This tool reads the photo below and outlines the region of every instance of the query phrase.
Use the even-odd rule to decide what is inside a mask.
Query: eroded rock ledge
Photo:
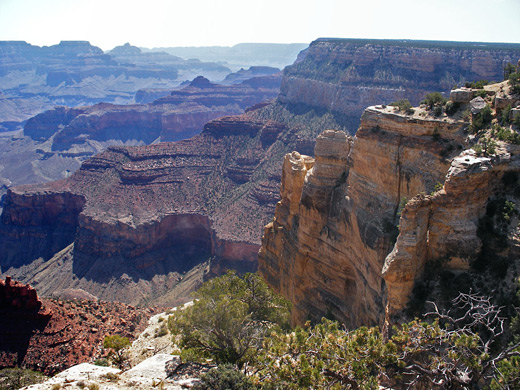
[[[294,303],[293,320],[299,324],[309,319],[318,320],[322,317],[333,317],[352,327],[363,325],[380,325],[403,309],[410,299],[414,283],[422,278],[426,263],[440,260],[452,270],[467,270],[470,263],[483,254],[484,245],[481,238],[482,219],[489,211],[489,204],[501,196],[516,202],[518,183],[518,146],[501,142],[494,157],[476,157],[475,152],[468,148],[467,122],[449,117],[432,117],[419,107],[413,115],[405,115],[392,107],[376,106],[365,109],[357,135],[353,139],[339,131],[327,130],[316,140],[315,159],[295,153],[286,155],[283,166],[281,200],[277,205],[274,220],[266,226],[259,256],[259,271],[274,288]],[[508,249],[502,248],[500,255],[509,256],[518,252],[518,243],[513,234]]]

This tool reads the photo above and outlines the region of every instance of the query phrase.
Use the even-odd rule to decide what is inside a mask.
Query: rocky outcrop
[[[38,297],[36,291],[31,286],[20,283],[16,281],[12,281],[8,275],[4,280],[0,280],[0,309],[5,310],[22,311],[34,314],[35,318],[44,313],[39,313],[42,306],[42,303]]]
[[[251,118],[251,114],[222,118],[208,123],[201,135],[175,143],[164,143],[136,148],[114,147],[86,161],[80,170],[66,180],[38,186],[23,186],[10,189],[6,194],[1,226],[2,236],[0,245],[2,271],[38,281],[46,293],[52,292],[53,286],[64,288],[81,288],[103,299],[117,299],[134,303],[148,302],[170,292],[183,281],[183,274],[211,259],[208,274],[215,275],[230,267],[243,271],[255,270],[261,229],[271,216],[278,198],[276,189],[279,178],[276,174],[281,143],[278,138],[287,130],[283,124]],[[187,298],[189,291],[172,298],[177,302]],[[57,272],[59,265],[67,272]],[[52,257],[58,251],[62,255]]]
[[[140,309],[119,303],[111,303],[96,301],[75,300],[66,302],[59,300],[39,299],[34,288],[6,277],[5,281],[0,279],[0,314],[3,318],[0,322],[0,368],[18,366],[40,371],[50,375],[74,365],[103,355],[102,341],[106,335],[119,334],[132,339],[146,326],[148,319],[156,310],[152,309]]]
[[[518,145],[497,141],[497,151],[477,152],[468,148],[477,140],[466,132],[468,125],[462,112],[478,104],[491,106],[495,92],[507,93],[508,87],[503,84],[502,89],[490,86],[485,100],[481,98],[460,102],[457,113],[435,117],[426,106],[415,108],[411,114],[404,114],[394,107],[376,106],[367,108],[361,118],[361,125],[353,140],[340,131],[326,131],[317,138],[314,159],[293,152],[285,157],[282,179],[281,200],[277,206],[274,220],[266,226],[259,257],[259,271],[274,288],[292,301],[294,322],[302,323],[309,318],[318,320],[323,316],[334,317],[351,326],[382,323],[402,311],[411,299],[414,285],[422,279],[427,265],[440,263],[446,269],[462,272],[484,264],[493,264],[497,256],[506,264],[512,264],[520,247],[513,209],[517,203],[518,174],[517,161]],[[479,137],[497,137],[491,133]]]
[[[263,76],[268,76],[280,73],[280,69],[272,67],[264,66],[252,66],[247,69],[242,68],[238,71],[230,74],[221,82],[224,84],[238,84],[250,79],[255,78],[259,78]],[[280,82],[281,80],[281,73],[280,75]]]
[[[305,105],[328,110],[345,116],[344,120],[352,134],[359,126],[359,118],[366,107],[376,104],[393,102],[405,98],[416,104],[429,92],[440,91],[448,93],[454,84],[463,85],[466,81],[489,80],[503,80],[503,66],[509,62],[514,64],[520,56],[520,46],[514,44],[470,43],[348,39],[320,39],[311,43],[304,59],[285,69],[279,100],[284,103]]]

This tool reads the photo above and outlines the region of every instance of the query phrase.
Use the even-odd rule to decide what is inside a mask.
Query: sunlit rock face
[[[487,80],[498,81],[503,79],[503,67],[508,62],[515,64],[520,56],[520,45],[510,44],[478,44],[449,42],[346,39],[320,39],[311,43],[303,59],[285,69],[281,87],[280,100],[287,103],[304,105],[329,110],[343,116],[343,120],[348,123],[350,132],[354,134],[360,122],[359,118],[367,106],[378,104],[387,104],[400,99],[408,99],[416,106],[428,92],[439,91],[448,93],[455,84],[462,85],[467,81]]]

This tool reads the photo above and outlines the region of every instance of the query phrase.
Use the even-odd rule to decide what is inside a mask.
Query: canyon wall
[[[286,130],[283,124],[253,119],[249,114],[234,117],[225,117],[208,123],[202,133],[188,140],[133,148],[114,147],[84,162],[80,170],[65,180],[34,186],[29,185],[12,188],[7,191],[0,227],[2,234],[0,245],[2,272],[30,279],[46,294],[57,288],[82,288],[104,299],[117,299],[133,303],[143,303],[169,293],[193,268],[210,261],[209,274],[217,274],[230,266],[241,271],[255,271],[260,238],[258,233],[274,212],[280,173],[271,167],[280,157],[278,137]],[[171,299],[182,300],[187,298],[189,292],[185,292]],[[65,271],[58,273],[59,264]]]
[[[285,68],[279,100],[288,104],[301,104],[334,112],[342,117],[352,135],[357,130],[360,117],[366,107],[377,104],[387,104],[400,99],[409,99],[415,106],[428,92],[439,91],[448,93],[454,85],[477,80],[502,81],[504,67],[508,62],[515,64],[520,56],[520,44],[464,43],[450,42],[346,39],[319,39],[311,44],[303,57],[293,65]]]
[[[0,198],[8,187],[21,184],[43,182],[65,178],[78,169],[81,163],[89,157],[113,145],[140,145],[163,141],[174,141],[189,138],[199,133],[208,121],[224,116],[243,113],[246,108],[277,97],[281,75],[265,78],[258,78],[240,84],[225,86],[212,83],[204,77],[197,77],[192,82],[180,89],[167,91],[169,95],[148,104],[138,104],[120,105],[104,103],[74,108],[59,106],[30,118],[24,126],[23,134],[16,133],[0,138]]]
[[[463,104],[457,113],[449,118],[445,113],[435,118],[424,105],[414,109],[414,114],[406,114],[393,107],[375,106],[367,108],[361,118],[361,125],[353,139],[341,131],[327,130],[316,139],[315,159],[294,152],[285,156],[282,179],[281,200],[277,205],[274,220],[265,227],[259,258],[259,271],[274,289],[294,302],[293,321],[303,324],[308,318],[318,322],[323,317],[335,318],[351,327],[363,325],[381,325],[402,312],[410,301],[415,284],[422,279],[428,263],[455,272],[467,272],[471,267],[494,268],[498,257],[505,262],[502,266],[514,273],[519,246],[517,221],[499,221],[506,200],[518,205],[518,145],[498,141],[497,151],[490,156],[478,156],[470,147],[477,139],[467,133],[469,124],[462,113],[467,106]]]

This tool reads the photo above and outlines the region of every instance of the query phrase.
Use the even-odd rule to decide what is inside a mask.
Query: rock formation
[[[200,76],[182,89],[169,91],[169,95],[148,104],[130,105],[120,105],[101,103],[91,106],[71,108],[60,106],[37,115],[29,119],[24,127],[24,138],[19,133],[0,138],[0,185],[4,184],[5,188],[16,185],[61,179],[68,176],[79,168],[82,161],[112,145],[139,145],[162,141],[173,141],[188,138],[200,132],[206,122],[222,116],[242,113],[248,107],[276,97],[281,76],[268,78],[264,80],[259,78],[238,85],[226,86],[210,83],[208,79]],[[5,193],[5,189],[0,187],[0,197]],[[273,84],[272,79],[279,80]]]
[[[462,85],[467,81],[487,80],[492,81],[503,81],[503,69],[507,62],[515,64],[520,54],[520,44],[467,43],[424,41],[374,40],[352,39],[319,39],[311,43],[305,57],[285,69],[279,100],[284,103],[305,105],[330,110],[342,116],[352,135],[359,125],[359,119],[364,109],[368,106],[382,103],[386,104],[405,98],[416,104],[429,92],[438,91],[447,92],[456,84]]]
[[[0,314],[2,318],[0,322],[0,368],[17,366],[40,371],[50,375],[76,364],[89,361],[93,358],[101,356],[103,340],[106,335],[119,334],[126,337],[133,338],[144,329],[150,315],[154,313],[155,309],[140,309],[119,303],[110,303],[99,301],[74,300],[66,302],[61,300],[39,299],[34,288],[6,277],[5,281],[0,279]]]
[[[165,53],[142,53],[137,47],[137,53],[131,46],[105,54],[101,49],[83,41],[64,41],[57,45],[46,47],[33,46],[25,42],[4,41],[0,43],[0,83],[4,97],[0,101],[0,129],[11,129],[22,126],[25,120],[45,110],[57,105],[74,106],[95,104],[100,102],[117,103],[132,103],[137,90],[151,87],[156,88],[174,88],[183,81],[202,74],[213,79],[222,79],[231,71],[227,67],[214,63],[207,63],[196,60],[187,61]]]
[[[22,186],[7,190],[1,224],[2,271],[31,278],[46,295],[58,286],[82,288],[101,298],[141,303],[168,293],[183,280],[182,274],[211,258],[210,274],[230,266],[243,270],[255,270],[261,228],[271,216],[276,202],[279,173],[266,176],[279,156],[277,138],[286,128],[279,122],[255,120],[247,114],[242,116],[226,117],[208,123],[201,135],[175,143],[165,143],[132,149],[113,147],[85,162],[80,170],[66,180],[35,186]],[[49,263],[58,267],[65,260],[69,272],[49,273]],[[49,262],[38,270],[39,258]],[[185,300],[187,292],[171,299]],[[26,273],[24,265],[30,264],[33,271]],[[64,251],[60,258],[52,257],[58,251]]]
[[[274,220],[266,226],[259,256],[259,271],[274,288],[292,301],[294,322],[302,323],[307,319],[319,320],[323,316],[333,317],[351,326],[382,324],[404,309],[410,300],[414,285],[423,278],[426,265],[440,262],[446,270],[467,271],[471,266],[492,267],[498,257],[505,263],[505,270],[516,261],[520,244],[513,210],[518,206],[518,145],[497,139],[497,150],[480,156],[470,148],[478,138],[470,134],[464,112],[472,102],[465,101],[455,114],[434,116],[425,105],[415,109],[413,114],[406,114],[391,106],[375,106],[367,108],[361,118],[361,126],[353,139],[342,132],[329,130],[317,137],[314,159],[295,152],[285,156],[282,179],[281,200],[277,206]],[[492,103],[495,87],[489,87],[486,105]],[[506,221],[502,220],[506,200],[511,208]],[[492,132],[485,135],[480,132],[481,143],[489,142]],[[505,82],[500,90],[506,90]]]

